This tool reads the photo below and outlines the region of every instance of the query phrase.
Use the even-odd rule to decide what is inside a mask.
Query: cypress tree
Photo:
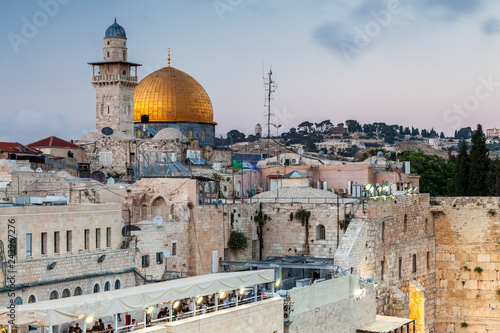
[[[467,152],[468,147],[466,141],[462,140],[459,147],[459,153],[456,159],[455,165],[454,182],[454,196],[464,196],[469,195],[469,183],[470,165],[469,156]]]
[[[471,139],[472,145],[470,152],[470,164],[469,187],[469,195],[476,196],[484,196],[488,195],[488,176],[490,160],[489,157],[489,151],[486,145],[486,139],[481,126],[479,123]]]

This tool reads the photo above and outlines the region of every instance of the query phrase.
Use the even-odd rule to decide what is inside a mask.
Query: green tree
[[[471,139],[472,145],[470,152],[470,163],[469,186],[469,195],[476,196],[485,196],[489,194],[487,183],[488,174],[490,161],[488,148],[486,146],[486,139],[481,126],[479,123]]]
[[[227,134],[228,139],[232,137],[233,143],[241,142],[245,141],[246,137],[244,133],[239,132],[239,131],[235,129],[230,131]]]
[[[489,195],[498,195],[497,190],[497,180],[500,176],[500,159],[496,158],[490,160],[490,163],[488,177],[487,183],[488,181],[488,189]]]
[[[453,187],[454,187],[453,194],[456,196],[465,196],[470,194],[469,185],[470,163],[469,156],[467,152],[468,148],[467,143],[463,140],[462,140],[459,147],[459,153],[456,159],[455,165],[455,169]]]
[[[402,161],[410,161],[411,168],[411,172],[420,175],[420,187],[419,192],[424,193],[428,193],[432,196],[446,196],[450,195],[450,184],[452,183],[454,166],[452,163],[448,163],[445,159],[437,155],[428,155],[420,151],[404,151],[398,154],[398,159]],[[395,159],[395,153],[390,159]]]

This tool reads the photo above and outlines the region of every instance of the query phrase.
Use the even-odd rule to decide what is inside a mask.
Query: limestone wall
[[[339,249],[335,254],[336,263],[345,268],[356,267],[363,278],[372,278],[378,282],[376,293],[378,297],[377,304],[377,314],[396,316],[412,317],[410,299],[405,299],[400,296],[410,297],[410,281],[416,281],[426,290],[423,332],[430,332],[434,327],[434,313],[436,284],[435,257],[435,238],[433,229],[434,223],[430,211],[429,196],[423,194],[412,196],[398,196],[393,200],[368,200],[366,208],[367,214],[360,212],[350,225],[340,244]]]
[[[437,300],[436,305],[436,332],[496,332],[500,326],[500,204],[500,198],[475,197],[441,198],[434,199],[432,209],[435,217],[436,235]],[[467,323],[467,327],[462,327],[463,323]]]
[[[355,333],[356,329],[362,327],[375,321],[375,294],[373,290],[373,285],[368,285],[365,289],[365,294],[356,300],[354,296],[354,292],[359,289],[359,275],[356,274],[325,281],[307,287],[292,289],[290,292],[290,299],[293,303],[294,310],[291,314],[290,319],[292,323],[289,327],[285,328],[285,332],[298,332],[302,333],[307,332],[316,332],[320,333],[325,332],[344,332]]]

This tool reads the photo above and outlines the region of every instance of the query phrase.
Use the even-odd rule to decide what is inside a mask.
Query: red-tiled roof
[[[0,151],[7,152],[15,153],[42,154],[42,152],[36,149],[25,146],[17,142],[0,142]]]
[[[33,143],[27,145],[28,147],[39,148],[53,147],[62,148],[80,148],[79,146],[54,136],[51,136]]]

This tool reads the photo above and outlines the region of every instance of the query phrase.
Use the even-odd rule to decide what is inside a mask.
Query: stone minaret
[[[134,133],[134,90],[137,84],[137,68],[140,64],[132,63],[127,61],[127,55],[126,34],[124,28],[117,24],[115,18],[115,22],[105,31],[103,54],[103,62],[88,63],[93,66],[92,84],[96,90],[96,128],[99,133],[106,127],[113,128],[113,134],[124,133],[131,137]]]

